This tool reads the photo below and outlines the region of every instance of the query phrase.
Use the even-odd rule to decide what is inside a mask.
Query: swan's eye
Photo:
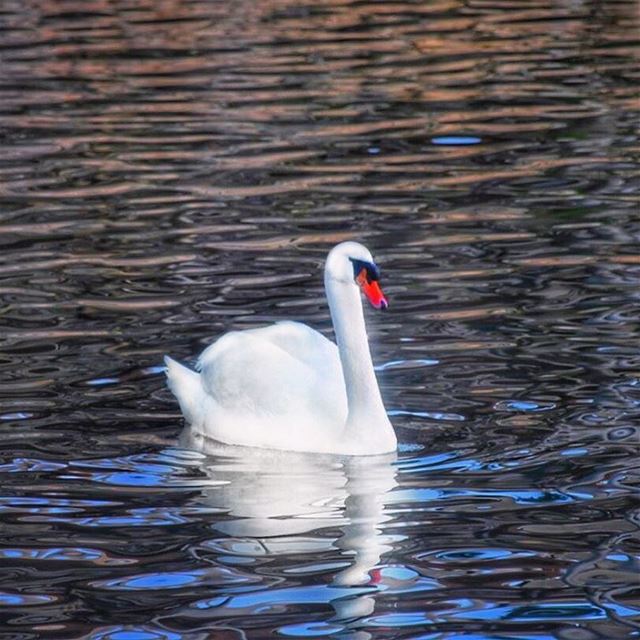
[[[354,273],[354,278],[357,282],[364,277],[368,283],[379,281],[380,277],[380,272],[378,267],[373,263],[352,258],[349,258],[353,265]]]

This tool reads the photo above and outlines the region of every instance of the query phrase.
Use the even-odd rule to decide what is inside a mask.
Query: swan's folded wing
[[[275,341],[268,339],[278,333],[268,334],[268,329],[228,333],[203,352],[199,362],[202,383],[207,393],[221,408],[240,413],[279,416],[298,416],[322,413],[334,419],[346,418],[346,395],[340,369],[337,380],[335,374],[328,376],[327,372],[334,369],[336,363],[332,360],[327,360],[315,353],[297,354],[303,357],[294,357],[290,351],[284,349]]]
[[[302,323],[290,321],[281,321],[267,327],[250,331],[277,346],[290,355],[315,369],[323,369],[328,374],[327,368],[331,368],[331,373],[338,377],[342,377],[342,370],[337,346],[319,332]]]
[[[236,349],[245,337],[250,337],[266,341],[280,348],[291,356],[313,367],[322,362],[337,368],[342,376],[338,350],[336,345],[320,333],[301,323],[290,321],[281,321],[264,327],[239,331],[232,331],[222,336],[201,353],[195,367],[198,372],[209,362],[220,356],[225,352]]]

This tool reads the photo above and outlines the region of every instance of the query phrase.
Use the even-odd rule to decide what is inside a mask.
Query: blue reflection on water
[[[69,464],[74,467],[92,469],[96,468],[103,469],[111,469],[127,471],[144,472],[159,474],[168,474],[184,472],[184,469],[175,465],[162,463],[160,456],[139,455],[119,458],[104,458],[97,460],[85,460],[73,461]]]
[[[339,625],[323,622],[312,622],[310,623],[303,623],[284,626],[278,629],[278,633],[285,636],[298,637],[318,637],[329,636],[342,631],[346,628]]]
[[[459,562],[471,561],[474,562],[488,560],[506,559],[516,557],[535,557],[535,553],[531,551],[521,550],[514,551],[506,549],[492,548],[474,548],[451,550],[433,553],[433,557],[441,560]]]
[[[151,574],[130,579],[111,583],[109,587],[114,588],[140,590],[141,589],[169,589],[181,587],[198,581],[200,576],[188,573],[176,572],[178,573],[163,573]]]
[[[149,487],[166,485],[166,480],[162,475],[137,472],[113,472],[115,473],[93,474],[91,479],[96,482],[124,486],[144,486]]]
[[[403,470],[410,471],[416,468],[423,469],[430,466],[438,466],[443,462],[456,458],[457,454],[453,452],[449,452],[445,453],[439,453],[410,458],[404,458],[398,462],[398,467]]]
[[[16,457],[8,463],[0,465],[0,473],[20,473],[31,472],[54,471],[63,469],[67,466],[66,463],[61,463],[31,458]]]
[[[114,527],[149,527],[168,526],[187,523],[191,520],[180,512],[182,511],[178,508],[162,507],[160,508],[148,508],[134,509],[127,511],[124,515],[102,516],[95,516],[80,518],[50,518],[51,522],[60,522],[73,524],[74,526],[91,527],[103,527],[107,528]]]
[[[507,605],[495,605],[490,603],[480,606],[468,599],[459,599],[450,602],[458,609],[435,613],[432,617],[422,612],[392,613],[374,616],[366,620],[367,624],[374,627],[395,627],[420,626],[437,623],[445,614],[448,619],[483,621],[507,621],[518,622],[580,620],[603,620],[608,618],[607,610],[587,601],[554,603],[543,603],[525,606]],[[619,617],[632,617],[638,614],[639,610],[617,605],[607,605],[607,608],[613,610]]]
[[[55,596],[43,594],[20,594],[16,593],[0,592],[0,606],[36,606],[50,603],[56,600]]]
[[[42,498],[15,496],[0,496],[0,512],[16,512],[34,514],[62,514],[78,512],[82,511],[84,507],[103,506],[110,506],[118,504],[112,501],[92,500],[77,500],[50,498]]]
[[[367,586],[361,587],[340,587],[328,585],[310,585],[312,586],[265,590],[261,590],[233,596],[227,599],[224,603],[225,608],[234,609],[247,609],[255,612],[256,607],[268,607],[272,605],[283,604],[289,605],[296,604],[327,604],[339,599],[377,592],[376,587]],[[209,609],[218,607],[223,603],[220,597],[194,602],[193,607],[199,609]]]
[[[431,139],[431,142],[436,145],[451,145],[455,146],[462,145],[469,145],[478,144],[482,142],[481,138],[473,136],[439,136]]]
[[[214,570],[204,569],[199,569],[191,571],[171,571],[132,575],[113,579],[96,581],[91,584],[95,588],[119,591],[138,591],[176,589],[193,584],[223,584],[227,586],[255,582],[255,578],[243,574],[231,568],[225,567],[219,567]]]
[[[518,463],[503,464],[496,462],[484,462],[468,457],[460,457],[462,452],[454,453],[443,453],[406,458],[399,461],[398,466],[403,473],[412,472],[431,472],[448,471],[452,472],[483,471],[487,470],[491,471],[495,471],[511,465],[514,466]]]
[[[424,445],[416,443],[403,443],[398,443],[398,453],[410,453],[420,451],[424,449]]]
[[[0,420],[4,421],[25,420],[31,418],[34,414],[26,412],[16,412],[14,413],[0,414]]]
[[[590,499],[590,495],[573,492],[563,492],[551,489],[515,489],[507,490],[475,489],[429,488],[418,488],[394,491],[389,498],[389,502],[418,502],[425,503],[462,497],[469,498],[507,498],[518,504],[529,504],[567,503],[574,502],[578,499]]]
[[[162,629],[157,630],[147,626],[136,627],[130,626],[112,626],[95,631],[86,637],[89,640],[180,640],[185,637],[181,634],[172,632]]]
[[[576,448],[570,448],[560,451],[560,455],[567,457],[576,457],[586,455],[588,454],[588,449],[581,447]]]
[[[407,359],[390,361],[374,367],[376,371],[381,371],[397,369],[408,369],[426,367],[438,365],[440,360],[427,358],[422,359]]]
[[[555,408],[555,403],[549,402],[538,402],[530,400],[506,400],[497,402],[494,406],[495,410],[502,411],[527,412],[538,412],[547,411]]]
[[[434,420],[453,421],[463,421],[466,419],[462,415],[453,413],[420,411],[402,410],[392,410],[388,411],[388,416],[408,416]]]
[[[430,622],[425,613],[419,612],[409,612],[407,613],[391,613],[373,617],[366,620],[367,625],[375,627],[402,627],[428,624]]]
[[[499,620],[528,621],[532,620],[543,621],[551,621],[567,619],[578,620],[608,619],[607,609],[588,602],[582,601],[580,602],[544,603],[522,606],[515,606],[509,605],[488,607],[481,609],[477,608],[451,614],[451,618],[471,620]],[[608,609],[614,610],[616,614],[622,617],[634,616],[638,614],[640,610],[613,604],[615,605],[606,605]]]
[[[28,560],[87,561],[91,562],[104,557],[104,553],[98,550],[78,547],[70,548],[23,549],[17,548],[8,548],[0,549],[0,558],[7,558]]]
[[[90,386],[103,386],[116,384],[120,382],[120,379],[116,377],[110,378],[106,377],[104,378],[98,378],[89,380],[85,383]]]
[[[446,640],[475,640],[557,640],[559,636],[536,631],[535,633],[487,633],[476,633],[472,632],[459,634],[455,633],[444,636],[440,633],[428,633],[424,635],[412,636],[412,640]]]
[[[75,460],[69,462],[70,473],[60,478],[74,480],[83,480],[89,477],[93,482],[118,486],[146,487],[173,486],[180,488],[184,486],[185,482],[191,486],[197,483],[197,478],[192,477],[189,467],[198,462],[201,457],[191,457],[187,455],[177,457],[167,452],[162,455],[142,454],[116,458],[110,458]]]
[[[141,373],[155,375],[164,373],[166,368],[164,365],[154,365],[156,366],[151,366],[141,369]]]

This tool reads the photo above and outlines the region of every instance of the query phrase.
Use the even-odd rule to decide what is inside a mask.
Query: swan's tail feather
[[[189,424],[196,424],[201,421],[203,408],[204,391],[201,384],[200,374],[182,365],[168,356],[164,356],[164,360],[166,367],[165,371],[169,388],[177,399],[184,417]]]

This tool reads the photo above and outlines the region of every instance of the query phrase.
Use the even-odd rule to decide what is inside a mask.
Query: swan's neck
[[[325,274],[325,286],[342,366],[348,402],[347,435],[354,438],[364,437],[370,439],[374,436],[379,436],[382,440],[395,437],[384,407],[374,370],[368,342],[360,293],[356,285],[334,279]]]

